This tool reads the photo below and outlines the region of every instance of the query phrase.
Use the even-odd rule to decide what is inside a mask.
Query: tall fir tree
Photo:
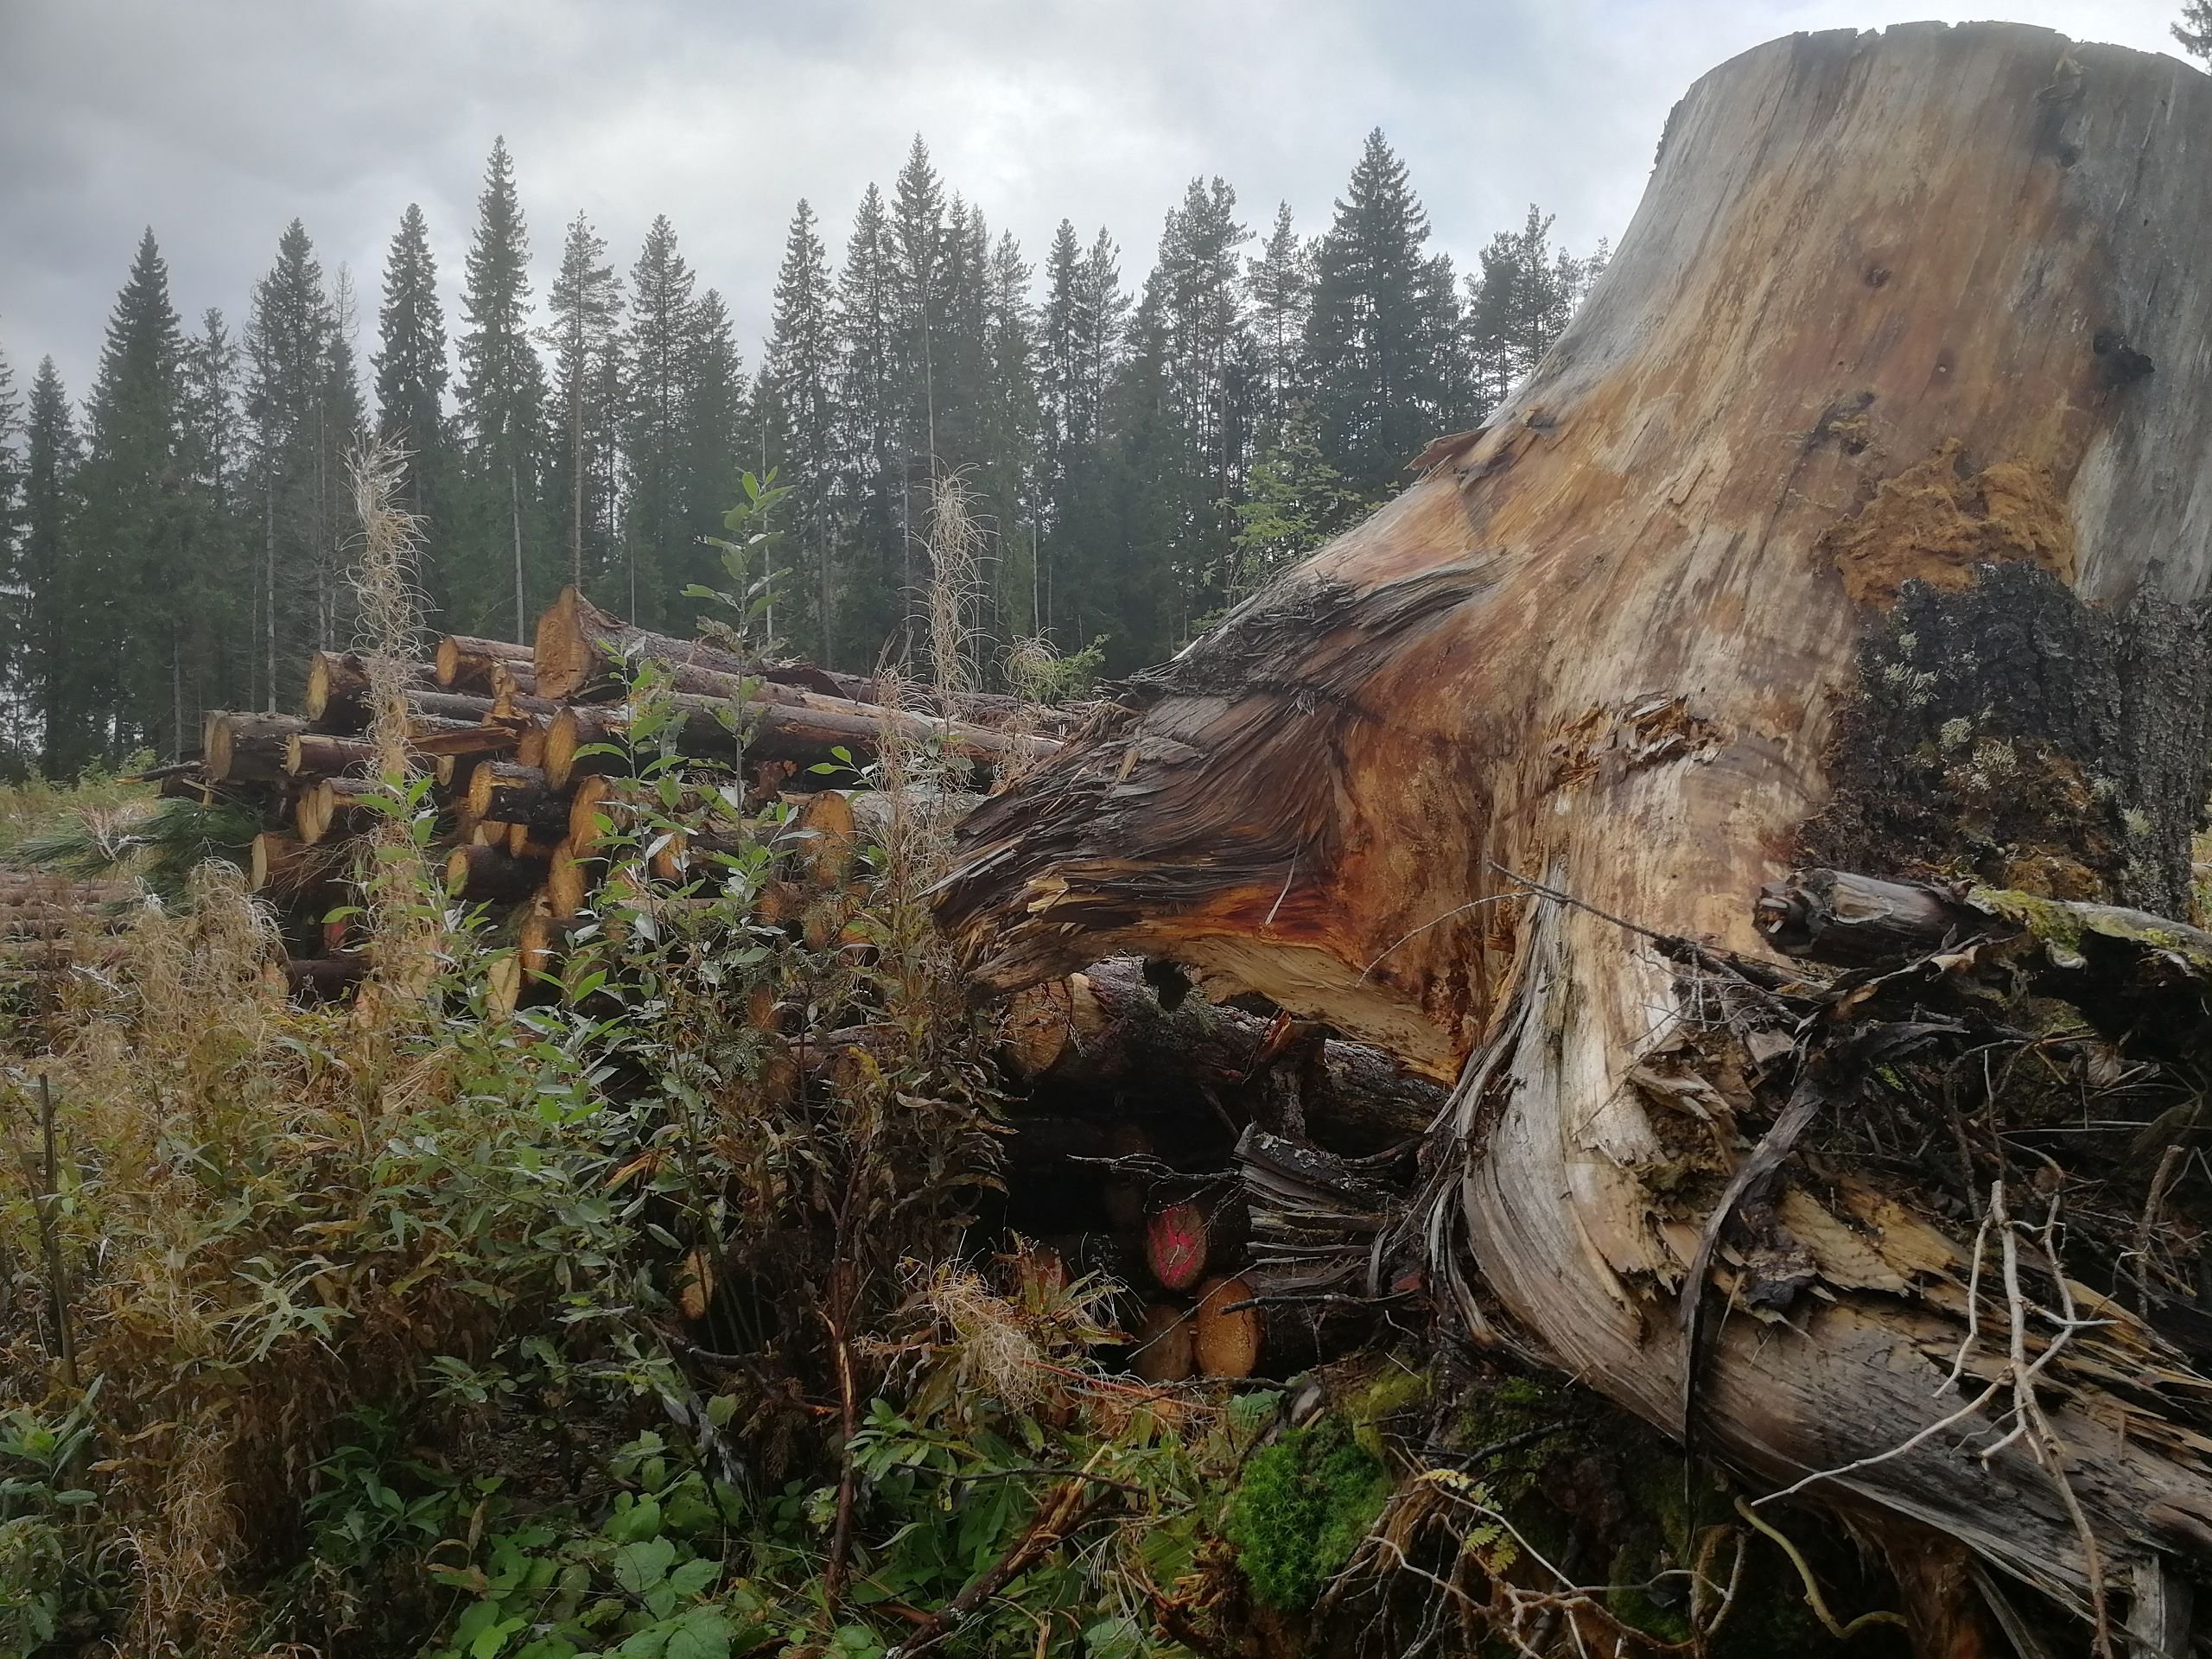
[[[181,464],[191,484],[193,562],[200,579],[177,595],[187,621],[187,646],[172,693],[186,720],[200,709],[251,704],[254,683],[254,570],[251,529],[255,516],[249,442],[241,419],[243,351],[219,308],[204,311],[200,333],[187,342],[184,359]]]
[[[1034,582],[1043,633],[1064,649],[1080,649],[1109,624],[1101,605],[1110,600],[1110,584],[1103,576],[1112,542],[1103,508],[1109,466],[1106,421],[1109,397],[1125,339],[1128,302],[1121,285],[1118,249],[1103,227],[1086,250],[1069,221],[1062,220],[1048,256],[1047,293],[1039,329],[1040,531]]]
[[[1011,233],[1001,233],[993,250],[987,282],[988,400],[982,423],[981,491],[1000,533],[993,620],[1001,639],[1014,635],[1036,636],[1041,632],[1041,593],[1035,568],[1039,518],[1036,314],[1029,295],[1034,272]]]
[[[1300,388],[1305,336],[1313,288],[1313,250],[1296,235],[1289,203],[1280,204],[1269,234],[1259,255],[1248,262],[1244,281],[1253,344],[1253,404],[1255,419],[1263,424],[1281,423],[1288,402]]]
[[[532,594],[550,597],[543,566],[549,565],[539,493],[545,386],[543,369],[531,340],[528,235],[509,152],[502,137],[495,140],[479,200],[479,221],[465,264],[457,408],[467,446],[468,531],[454,563],[457,620],[480,632],[511,622],[514,639],[531,639]],[[486,580],[501,569],[509,574],[506,585]]]
[[[834,478],[835,381],[837,366],[833,295],[825,251],[810,205],[802,198],[794,212],[775,289],[771,329],[760,380],[758,403],[767,464],[791,491],[789,543],[807,563],[805,582],[791,584],[797,616],[785,621],[785,631],[825,666],[835,666],[838,650],[831,550]]]
[[[2188,0],[2183,8],[2182,21],[2172,27],[2174,37],[2189,53],[2212,67],[2212,0]]]
[[[580,588],[600,588],[615,565],[615,502],[607,486],[612,479],[606,452],[614,447],[620,411],[606,397],[620,382],[607,367],[616,355],[621,301],[620,284],[606,256],[607,245],[581,213],[568,227],[560,268],[550,294],[547,343],[550,348],[556,410],[555,442],[548,469],[550,493],[562,517],[569,582]]]
[[[253,290],[246,336],[249,370],[245,408],[253,429],[253,456],[259,499],[260,559],[254,588],[260,659],[257,687],[263,705],[274,709],[296,691],[295,666],[326,632],[320,585],[330,560],[322,542],[330,523],[327,406],[335,321],[312,243],[303,225],[295,219],[280,238],[276,263]]]
[[[41,359],[32,385],[27,416],[19,571],[24,603],[24,635],[17,663],[18,683],[32,716],[37,745],[50,776],[81,756],[82,693],[72,678],[72,645],[82,630],[76,612],[86,588],[72,572],[71,505],[82,460],[80,439],[66,392],[51,356]]]
[[[1371,132],[1315,256],[1313,296],[1305,351],[1320,451],[1329,465],[1371,502],[1383,499],[1405,482],[1404,467],[1430,439],[1463,421],[1470,397],[1459,344],[1456,282],[1447,257],[1425,252],[1430,226],[1403,167],[1378,129]]]
[[[688,536],[686,488],[690,468],[687,425],[694,329],[694,274],[678,250],[674,230],[664,214],[653,219],[630,276],[629,323],[623,340],[627,391],[621,436],[628,490],[624,515],[625,570],[628,614],[650,626],[666,620],[662,604]]]
[[[0,705],[7,709],[9,730],[20,729],[23,699],[22,667],[28,621],[22,609],[24,588],[21,563],[23,531],[23,464],[16,445],[24,414],[12,370],[3,353],[0,354]]]
[[[315,407],[317,451],[317,516],[315,576],[315,647],[322,651],[349,645],[353,630],[353,601],[346,552],[355,522],[349,480],[351,461],[366,423],[358,372],[358,301],[348,269],[340,265],[326,302],[327,325]]]
[[[725,302],[718,290],[709,288],[691,305],[685,323],[682,376],[684,400],[682,429],[679,532],[661,601],[662,615],[690,619],[697,609],[683,594],[692,585],[717,590],[728,585],[717,553],[704,538],[723,533],[725,515],[738,499],[741,462],[758,466],[757,458],[740,455],[747,397],[742,362]]]
[[[1233,580],[1238,523],[1235,515],[1250,445],[1249,340],[1238,303],[1241,246],[1249,234],[1236,219],[1234,190],[1217,179],[1192,181],[1164,226],[1157,259],[1138,310],[1131,360],[1122,397],[1118,558],[1109,574],[1120,604],[1107,660],[1124,669],[1156,660],[1175,648],[1196,619],[1217,607]]]
[[[410,203],[404,213],[387,253],[378,317],[378,348],[373,358],[379,435],[405,451],[402,501],[416,520],[423,537],[419,574],[434,620],[450,613],[453,461],[444,399],[449,377],[447,330],[426,219],[418,204]]]
[[[841,637],[851,639],[856,666],[871,664],[885,640],[899,632],[905,605],[899,578],[905,556],[899,339],[889,219],[880,190],[870,184],[858,208],[838,280],[835,316],[839,354],[837,465],[843,518],[849,531],[837,602]]]
[[[188,488],[179,467],[184,348],[180,323],[169,296],[167,267],[149,228],[141,239],[130,276],[111,315],[88,407],[87,460],[79,470],[71,540],[77,554],[65,563],[64,586],[75,588],[67,613],[74,626],[60,673],[65,709],[58,748],[48,756],[48,767],[70,772],[93,757],[118,758],[143,745],[174,756],[185,742],[169,693],[180,639],[174,593],[200,576],[187,560]]]
[[[893,313],[891,376],[900,417],[898,442],[899,534],[899,608],[895,652],[903,658],[912,656],[926,574],[924,541],[937,455],[938,374],[946,254],[945,194],[925,143],[917,133],[895,183],[890,220],[889,251]]]
[[[1605,245],[1586,258],[1551,246],[1552,219],[1532,204],[1519,230],[1498,232],[1479,254],[1479,272],[1467,275],[1466,334],[1473,389],[1480,412],[1493,409],[1529,373],[1562,331],[1606,260]]]

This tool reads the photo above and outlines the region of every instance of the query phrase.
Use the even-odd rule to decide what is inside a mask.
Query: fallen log
[[[1425,1133],[1445,1105],[1445,1090],[1433,1081],[1411,1074],[1378,1049],[1333,1039],[1270,1052],[1277,1021],[1187,994],[1167,1009],[1146,979],[1143,963],[1126,957],[1100,963],[1020,995],[1007,1014],[1001,1051],[1013,1073],[1037,1088],[1111,1090],[1139,1083],[1163,1092],[1248,1090],[1281,1060],[1299,1109],[1314,1132],[1351,1151],[1364,1153],[1408,1142]]]
[[[533,649],[526,645],[461,635],[442,636],[435,650],[434,671],[435,684],[450,690],[495,695],[495,677],[502,665],[519,665],[528,671]],[[534,691],[534,684],[519,689]]]
[[[298,716],[281,714],[218,711],[208,714],[203,723],[203,772],[208,782],[279,783],[284,780],[289,741],[309,729],[308,721]]]
[[[358,731],[367,727],[373,715],[368,659],[363,653],[317,652],[310,657],[302,707],[309,723],[334,730]],[[399,672],[404,688],[411,691],[435,691],[440,683],[429,664],[409,663],[403,665]]]
[[[2197,344],[2212,328],[2212,228],[2199,178],[2212,82],[2176,61],[2003,24],[1796,35],[1741,55],[1700,79],[1670,118],[1643,205],[1605,276],[1549,356],[1480,429],[1431,446],[1417,484],[1149,676],[1077,743],[975,813],[938,912],[984,981],[1013,991],[1119,950],[1166,957],[1462,1081],[1432,1154],[1448,1162],[1410,1239],[1434,1240],[1428,1279],[1471,1339],[1535,1356],[1768,1484],[1909,1529],[1930,1526],[2113,1637],[2125,1593],[2212,1556],[2212,1420],[2204,1375],[2140,1317],[2107,1300],[2031,1382],[1963,1419],[1940,1391],[1958,1356],[1986,1383],[2025,1376],[2005,1338],[2063,1319],[2063,1271],[1993,1304],[1970,1222],[1910,1209],[1856,1166],[1824,1185],[1781,1176],[1770,1250],[1729,1268],[1734,1317],[1708,1317],[1700,1365],[1675,1301],[1706,1300],[1692,1273],[1741,1155],[1714,1145],[1670,1081],[1782,1122],[1771,1090],[1745,1096],[1780,1027],[1711,1014],[1780,994],[1746,898],[1794,867],[1968,869],[1988,886],[2177,913],[2211,757],[2212,658],[2201,605],[2212,584],[2212,378]],[[1681,1188],[1688,1122],[1715,1177]],[[1788,1311],[1779,1325],[1748,1314],[1755,1294]]]

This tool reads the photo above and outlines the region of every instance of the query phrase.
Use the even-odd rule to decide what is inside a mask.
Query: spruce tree
[[[319,650],[340,649],[352,641],[353,605],[346,552],[356,523],[349,481],[350,461],[366,425],[357,364],[358,302],[349,270],[340,265],[326,299],[326,326],[314,411],[317,451],[314,645]]]
[[[836,602],[841,637],[851,639],[856,663],[872,664],[883,641],[899,629],[905,599],[899,584],[904,553],[904,490],[901,477],[901,410],[897,385],[899,355],[890,227],[881,194],[871,184],[856,213],[838,281],[836,316],[839,357],[837,465],[843,516],[850,531]]]
[[[79,471],[72,540],[77,555],[65,563],[64,582],[73,590],[67,662],[60,671],[64,714],[57,751],[48,755],[48,766],[71,771],[94,756],[118,757],[144,744],[174,755],[184,738],[169,694],[178,638],[175,594],[200,575],[186,563],[185,519],[189,510],[180,468],[183,345],[179,320],[170,301],[166,265],[148,229],[110,321],[88,409],[88,458]]]
[[[918,561],[937,461],[938,362],[946,249],[945,192],[918,133],[895,183],[889,238],[893,354],[890,371],[901,417],[897,454],[899,520],[899,613],[898,652],[911,657],[925,573]]]
[[[1108,398],[1125,338],[1128,302],[1120,285],[1118,250],[1104,228],[1084,250],[1070,223],[1063,219],[1048,257],[1047,296],[1039,327],[1039,377],[1041,522],[1036,574],[1044,632],[1065,649],[1079,650],[1109,623],[1096,604],[1111,588],[1103,576],[1114,543],[1104,501],[1109,465],[1106,426]]]
[[[1254,350],[1253,402],[1255,418],[1262,423],[1282,423],[1287,403],[1298,387],[1312,288],[1313,251],[1295,234],[1290,206],[1280,203],[1271,232],[1259,256],[1248,263],[1245,280]]]
[[[1003,632],[1037,635],[1041,632],[1041,593],[1035,568],[1039,515],[1036,315],[1029,296],[1033,271],[1011,233],[1001,233],[993,251],[988,280],[987,317],[989,380],[980,471],[982,493],[1000,534],[995,607]]]
[[[467,444],[472,531],[460,561],[462,620],[488,631],[494,614],[505,608],[494,597],[498,588],[476,589],[465,577],[504,568],[511,574],[512,638],[530,639],[535,565],[543,558],[537,505],[545,390],[543,370],[531,341],[527,229],[519,203],[511,155],[499,137],[487,162],[476,229],[466,262],[461,305],[465,328],[459,343],[458,410]]]
[[[72,578],[71,505],[82,459],[79,437],[63,386],[51,357],[42,359],[34,379],[27,417],[20,555],[17,566],[25,606],[25,633],[17,663],[18,685],[35,720],[37,742],[50,776],[81,754],[82,700],[71,675],[73,644],[82,630],[76,609],[85,597],[85,584]]]
[[[444,401],[449,375],[446,326],[425,217],[417,204],[408,205],[387,253],[378,321],[378,348],[373,359],[380,435],[406,451],[402,500],[418,522],[423,537],[421,576],[433,616],[446,616],[450,607],[452,461]]]
[[[246,406],[251,426],[259,506],[260,550],[254,608],[259,624],[261,701],[272,709],[296,690],[296,664],[326,632],[320,584],[328,562],[323,539],[331,524],[327,415],[335,321],[312,243],[303,225],[295,219],[280,238],[276,263],[254,289],[245,340],[249,364]]]
[[[760,415],[768,464],[791,490],[791,543],[809,563],[804,626],[787,620],[785,629],[825,666],[835,665],[837,641],[830,552],[836,357],[832,293],[825,251],[810,205],[802,198],[792,218],[774,294],[771,331],[759,385]]]
[[[1447,257],[1425,253],[1429,223],[1401,163],[1378,130],[1372,131],[1316,254],[1306,352],[1320,448],[1328,463],[1370,500],[1381,500],[1405,481],[1404,466],[1429,440],[1463,419],[1469,397],[1458,338],[1459,321],[1454,278]]]
[[[1480,411],[1496,408],[1516,383],[1529,374],[1564,328],[1605,263],[1605,246],[1583,259],[1550,245],[1552,219],[1532,204],[1519,231],[1499,232],[1480,253],[1480,271],[1467,276],[1466,334],[1473,389]]]
[[[623,340],[628,388],[621,440],[629,492],[625,511],[624,537],[628,615],[651,627],[665,620],[663,602],[688,535],[686,488],[690,466],[688,427],[694,331],[694,275],[677,249],[676,235],[666,216],[658,215],[650,227],[630,278],[629,324]]]
[[[1251,353],[1237,301],[1241,268],[1236,251],[1249,233],[1236,220],[1234,191],[1218,179],[1192,181],[1164,226],[1157,260],[1139,307],[1130,369],[1122,390],[1118,558],[1103,572],[1117,602],[1108,660],[1119,669],[1155,661],[1173,649],[1197,618],[1217,607],[1232,578],[1237,525],[1233,508],[1241,494],[1252,425],[1246,375]]]
[[[192,562],[200,579],[178,597],[188,611],[186,642],[172,696],[188,718],[194,710],[251,703],[254,683],[254,551],[251,531],[256,518],[250,450],[241,409],[243,353],[221,312],[210,307],[203,315],[200,333],[185,345],[181,466],[190,483]]]
[[[27,629],[21,607],[23,594],[21,560],[22,532],[22,463],[16,446],[22,419],[22,402],[16,390],[13,372],[3,353],[0,355],[0,698],[11,711],[22,706],[22,643]]]
[[[662,615],[691,617],[696,607],[682,596],[688,587],[726,588],[728,582],[718,554],[703,538],[723,533],[725,515],[739,498],[740,436],[745,423],[747,388],[726,304],[718,291],[709,287],[690,308],[685,321],[682,381],[684,397],[679,459],[683,467],[678,482],[679,531],[661,601]],[[757,452],[748,463],[758,467]]]
[[[600,583],[613,566],[614,503],[605,488],[610,473],[603,454],[614,442],[618,411],[606,401],[621,306],[620,287],[602,240],[581,213],[569,226],[560,268],[550,294],[550,326],[546,332],[552,355],[554,390],[558,404],[556,442],[547,470],[564,524],[569,582],[580,588]]]
[[[2188,0],[2183,9],[2183,20],[2171,27],[2174,36],[2190,54],[2212,66],[2212,0]]]

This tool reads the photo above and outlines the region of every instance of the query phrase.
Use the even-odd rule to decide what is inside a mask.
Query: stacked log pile
[[[429,779],[436,823],[433,848],[454,899],[493,910],[493,932],[518,944],[517,969],[493,974],[494,997],[511,1007],[550,982],[565,931],[591,906],[606,865],[600,843],[623,813],[629,734],[649,686],[655,751],[698,777],[680,812],[696,818],[652,851],[654,878],[680,883],[718,843],[717,821],[781,797],[791,805],[798,837],[810,846],[847,847],[874,808],[849,788],[812,787],[825,766],[851,785],[892,737],[940,749],[976,789],[1054,752],[1076,717],[988,693],[953,696],[794,663],[752,661],[710,645],[653,633],[607,615],[570,589],[545,613],[531,644],[452,634],[437,640],[427,660],[400,665],[405,740],[412,763]],[[363,977],[365,938],[325,917],[357,902],[369,833],[389,818],[370,729],[376,713],[367,662],[355,652],[317,652],[307,665],[305,697],[299,713],[214,711],[206,717],[199,764],[165,769],[163,793],[246,804],[264,825],[251,850],[251,885],[277,911],[289,957],[283,975],[298,994],[340,995]],[[805,883],[836,874],[837,856],[802,857],[770,899],[804,911]]]
[[[942,758],[910,795],[962,812],[1008,777],[1054,755],[1085,715],[993,694],[942,695],[806,665],[743,660],[714,645],[648,632],[597,610],[571,589],[543,617],[531,644],[453,635],[399,673],[406,745],[436,817],[431,848],[449,899],[485,917],[493,1013],[563,995],[563,960],[571,938],[623,911],[609,884],[647,881],[673,903],[741,842],[742,819],[780,801],[789,817],[753,916],[818,948],[836,943],[862,893],[855,849],[883,832],[890,799],[855,784],[893,739]],[[1154,1381],[1248,1374],[1313,1351],[1319,1314],[1363,1281],[1374,1190],[1344,1160],[1394,1158],[1415,1144],[1443,1096],[1379,1053],[1267,1014],[1213,1005],[1126,957],[1092,965],[1022,997],[1008,1017],[1005,1071],[1029,1105],[1016,1118],[1006,1228],[1043,1243],[1071,1274],[1098,1270],[1141,1290],[1126,1307],[1133,1366]],[[368,663],[354,653],[317,652],[299,713],[212,713],[198,766],[166,769],[164,793],[249,804],[264,826],[251,845],[250,883],[280,918],[285,985],[306,1001],[347,997],[368,971],[361,886],[375,830],[390,817],[378,761]],[[650,751],[654,832],[626,859],[609,858],[609,842],[630,836]],[[795,1073],[835,1075],[836,1042],[794,1058]]]

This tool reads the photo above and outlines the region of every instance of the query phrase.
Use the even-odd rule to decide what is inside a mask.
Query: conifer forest
[[[508,143],[493,139],[469,228],[402,207],[373,288],[294,219],[233,307],[181,318],[157,223],[136,245],[86,385],[0,359],[0,1659],[2212,1659],[2212,0],[2155,22],[1903,22],[1744,39],[1678,86],[1620,237],[1567,246],[1537,206],[1455,261],[1381,129],[1314,224],[1199,176],[1165,211],[1148,271],[1086,217],[1026,249],[914,139],[889,186],[791,213],[772,296],[730,298],[659,215],[631,259],[582,215],[532,225]]]

